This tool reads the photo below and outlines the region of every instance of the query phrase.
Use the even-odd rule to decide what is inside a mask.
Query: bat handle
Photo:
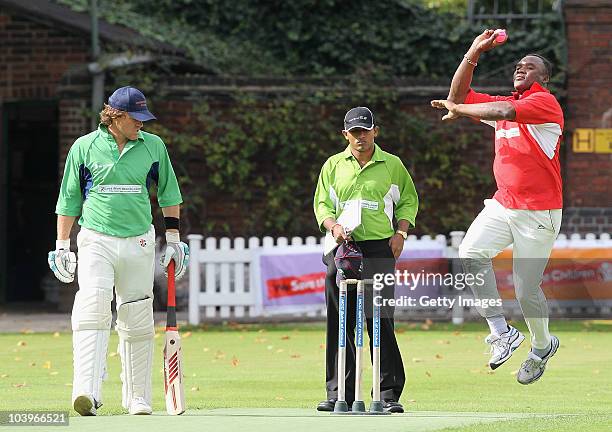
[[[167,301],[167,322],[166,329],[177,329],[176,318],[176,303],[175,280],[175,261],[171,260],[167,267],[168,278]]]

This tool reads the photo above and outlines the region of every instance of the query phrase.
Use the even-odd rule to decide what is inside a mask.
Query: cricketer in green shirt
[[[137,139],[128,141],[120,155],[114,139],[105,125],[101,124],[97,130],[77,139],[68,154],[56,209],[57,215],[72,216],[80,216],[79,225],[104,234],[123,238],[141,235],[150,229],[152,219],[149,189],[153,184],[157,184],[157,196],[160,207],[166,207],[182,204],[182,199],[178,184],[166,147],[159,136],[139,130]]]
[[[350,235],[356,241],[385,239],[394,235],[393,219],[407,221],[414,227],[418,206],[418,196],[412,179],[406,168],[398,157],[382,150],[376,144],[370,161],[362,168],[351,152],[350,145],[342,152],[332,156],[324,163],[318,181],[314,199],[314,211],[320,230],[325,233],[324,221],[329,218],[338,219],[346,202],[350,200],[361,200],[361,223]]]

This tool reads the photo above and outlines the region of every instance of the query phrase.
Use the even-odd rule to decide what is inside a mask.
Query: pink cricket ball
[[[498,30],[498,33],[494,41],[500,44],[505,42],[507,38],[507,34],[505,30],[501,29],[503,30]]]

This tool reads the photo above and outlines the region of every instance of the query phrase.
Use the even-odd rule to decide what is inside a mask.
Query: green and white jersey
[[[177,180],[171,164],[167,150],[162,140],[156,135],[140,131],[136,140],[127,142],[121,154],[113,137],[103,124],[98,129],[76,140],[68,154],[56,209],[57,215],[80,216],[78,223],[82,226],[98,232],[117,237],[131,237],[140,235],[149,231],[152,219],[149,188],[156,183],[158,201],[161,208],[181,204],[182,200]]]
[[[398,156],[382,151],[377,144],[371,159],[362,169],[348,147],[342,152],[332,156],[324,163],[319,177],[314,199],[314,212],[320,229],[324,232],[323,221],[330,217],[338,218],[346,202],[350,200],[361,200],[361,223],[351,235],[355,241],[383,239],[394,235],[393,218],[399,220],[404,219],[414,226],[418,207],[418,198],[412,178]]]

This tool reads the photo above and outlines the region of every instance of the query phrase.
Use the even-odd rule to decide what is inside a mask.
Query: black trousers
[[[381,335],[380,344],[381,400],[399,400],[405,383],[405,377],[403,363],[394,331],[394,307],[382,306],[381,311],[380,329]],[[334,259],[335,250],[323,257],[323,262],[327,265],[326,284],[327,325],[326,346],[326,389],[328,399],[337,398],[338,382],[337,372],[338,350],[338,318],[339,289],[336,283],[336,269]],[[364,257],[363,279],[371,279],[375,273],[395,273],[395,259],[386,239],[357,242],[363,253]],[[349,405],[354,401],[355,365],[356,285],[349,285],[347,296],[347,312],[346,335],[347,339],[346,360],[346,399]],[[365,306],[367,330],[370,337],[370,358],[372,358],[372,286],[366,286]],[[393,298],[395,285],[385,286],[381,292],[384,298]]]

